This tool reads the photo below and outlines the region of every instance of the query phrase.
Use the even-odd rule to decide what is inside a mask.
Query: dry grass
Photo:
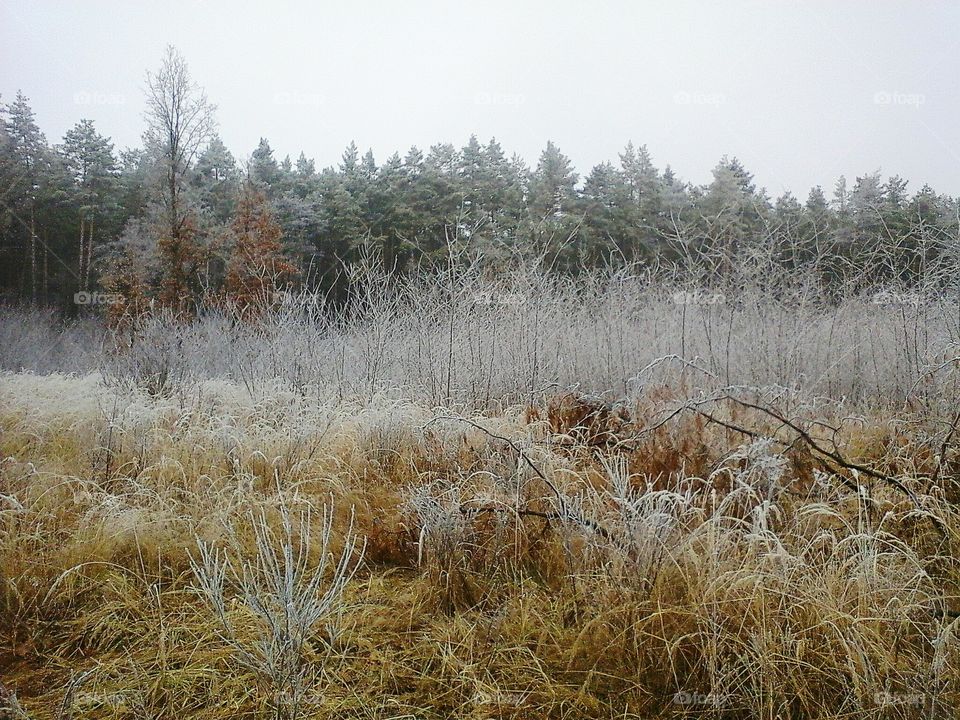
[[[363,563],[336,604],[337,633],[318,623],[293,650],[305,683],[295,713],[304,718],[623,718],[636,717],[797,718],[953,717],[960,709],[960,571],[960,514],[949,493],[956,476],[955,451],[941,422],[924,412],[875,414],[851,420],[842,406],[785,396],[749,395],[783,409],[846,460],[877,469],[878,478],[828,462],[772,417],[723,400],[707,402],[690,387],[689,369],[676,368],[670,381],[646,387],[623,407],[568,395],[537,406],[519,405],[458,420],[445,411],[383,399],[364,405],[334,404],[277,386],[251,395],[241,382],[203,381],[172,397],[88,376],[0,376],[0,678],[26,718],[58,718],[69,687],[73,718],[226,718],[278,716],[277,690],[237,652],[263,641],[264,625],[237,587],[225,590],[230,633],[197,590],[198,539],[240,567],[264,543],[283,549],[280,519],[288,509],[313,523],[303,567],[320,563],[325,507],[336,507],[327,551],[340,558],[351,528],[367,540]],[[692,396],[701,412],[672,413]],[[905,485],[909,496],[883,480],[889,475]]]

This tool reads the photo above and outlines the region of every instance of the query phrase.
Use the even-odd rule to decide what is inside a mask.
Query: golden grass
[[[341,534],[353,508],[356,530],[368,539],[364,564],[346,591],[340,634],[331,640],[318,633],[303,654],[311,684],[301,718],[628,718],[635,717],[798,718],[951,717],[960,712],[959,513],[937,490],[913,483],[924,509],[875,480],[861,496],[816,469],[804,448],[757,445],[700,417],[685,416],[626,445],[609,437],[642,429],[641,419],[603,418],[602,437],[563,424],[578,412],[566,398],[553,408],[518,408],[463,424],[417,406],[385,402],[362,408],[327,407],[290,394],[252,399],[228,383],[207,383],[187,403],[103,385],[97,378],[3,376],[0,380],[0,680],[32,718],[57,718],[72,676],[93,669],[72,692],[74,718],[229,718],[270,716],[270,690],[264,678],[240,665],[196,591],[190,561],[199,539],[226,547],[227,527],[251,553],[250,513],[274,513],[281,502],[293,508],[318,507],[333,498]],[[930,462],[908,436],[891,434],[882,417],[842,438],[846,456],[895,472],[922,471]],[[258,625],[235,603],[230,611],[239,633],[253,643]],[[747,423],[743,409],[728,408],[728,420]],[[761,416],[751,426],[778,434]],[[666,402],[651,394],[643,412]],[[942,531],[924,517],[935,514]]]

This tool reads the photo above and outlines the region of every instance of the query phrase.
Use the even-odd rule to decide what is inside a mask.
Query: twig
[[[950,427],[941,445],[937,465],[931,478],[931,484],[936,484],[940,476],[944,463],[944,459],[950,443],[960,424],[960,410],[958,410]]]
[[[443,420],[463,422],[481,431],[490,437],[507,443],[547,486],[554,493],[560,506],[560,511],[565,517],[567,509],[564,496],[552,481],[536,466],[525,452],[511,439],[497,434],[466,418],[455,416],[437,416],[423,426],[424,429],[437,422]]]
[[[590,519],[579,516],[575,517],[553,512],[540,511],[524,508],[500,508],[492,506],[475,507],[465,506],[460,509],[463,514],[471,513],[478,514],[512,512],[520,517],[532,517],[550,521],[556,521],[560,522],[571,519],[595,532],[606,540],[612,540],[611,534],[605,527]]]

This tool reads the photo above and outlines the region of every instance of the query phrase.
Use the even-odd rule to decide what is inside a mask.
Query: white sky
[[[446,141],[462,146],[473,132],[483,142],[495,135],[508,153],[517,151],[533,165],[549,138],[571,158],[582,176],[601,160],[614,161],[628,140],[647,145],[658,167],[670,163],[682,178],[702,184],[722,154],[736,155],[774,197],[787,188],[804,198],[809,187],[876,170],[909,178],[911,191],[928,182],[938,190],[960,196],[960,2],[837,0],[830,2],[610,2],[554,0],[550,2],[262,2],[95,0],[2,0],[0,11],[0,100],[10,101],[18,88],[26,93],[51,143],[82,117],[89,117],[120,148],[140,144],[145,70],[158,67],[165,43],[174,43],[186,57],[194,77],[217,105],[221,137],[240,160],[250,155],[261,135],[269,139],[279,158],[305,151],[320,167],[335,164],[351,139],[363,150],[372,146],[379,163],[394,151]]]

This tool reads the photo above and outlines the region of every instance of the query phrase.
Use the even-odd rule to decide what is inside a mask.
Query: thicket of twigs
[[[960,453],[960,302],[943,276],[909,287],[826,287],[805,277],[775,277],[744,265],[722,283],[618,271],[571,280],[527,270],[494,282],[467,268],[396,282],[366,267],[355,302],[335,314],[313,297],[282,298],[253,322],[214,308],[188,320],[157,313],[110,332],[93,317],[66,326],[36,311],[9,311],[0,326],[0,639],[0,701],[13,718],[274,718],[954,717],[960,709]]]

